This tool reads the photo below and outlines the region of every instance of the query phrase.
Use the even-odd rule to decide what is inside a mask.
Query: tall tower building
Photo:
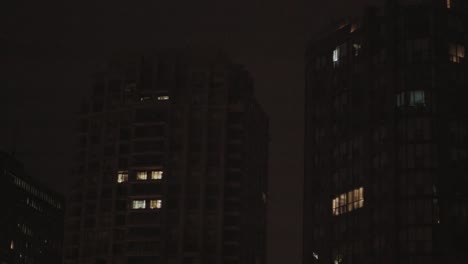
[[[69,193],[66,217],[65,264],[123,263],[134,264],[158,263],[177,264],[245,263],[250,264],[265,263],[265,233],[266,219],[268,120],[254,97],[252,79],[246,70],[221,55],[194,56],[181,54],[165,54],[143,57],[126,57],[111,61],[105,70],[95,75],[92,93],[78,118],[75,164],[74,173],[78,180]]]
[[[414,263],[468,263],[468,170],[467,149],[468,109],[466,105],[467,87],[465,49],[468,44],[468,10],[466,1],[446,0],[388,1],[384,9],[368,8],[362,17],[345,22],[319,36],[309,45],[306,57],[306,119],[305,148],[304,263],[346,264],[351,263],[405,264]]]

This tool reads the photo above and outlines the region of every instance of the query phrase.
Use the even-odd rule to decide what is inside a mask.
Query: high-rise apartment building
[[[26,173],[22,164],[13,156],[0,150],[0,205],[1,209],[0,216],[0,264],[24,264],[45,263],[58,264],[62,263],[63,221],[64,202],[61,196],[45,187],[32,178]]]
[[[468,263],[468,166],[467,153],[468,109],[466,105],[467,86],[465,52],[468,42],[467,1],[449,0],[389,1],[383,9],[368,8],[362,17],[348,21],[318,37],[309,45],[306,57],[306,110],[304,232],[304,263],[363,264]]]
[[[75,165],[74,173],[78,180],[71,189],[68,198],[69,205],[66,216],[65,264],[123,263],[134,264],[158,263],[197,264],[225,263],[236,264],[264,263],[266,219],[268,120],[254,97],[253,82],[247,71],[222,56],[181,54],[162,54],[140,57],[121,57],[110,62],[108,68],[95,75],[92,93],[78,118]]]

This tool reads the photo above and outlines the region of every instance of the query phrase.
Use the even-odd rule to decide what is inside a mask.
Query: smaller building
[[[58,194],[49,190],[27,175],[21,163],[12,156],[4,152],[0,151],[0,206],[1,210],[0,215],[0,264],[17,264],[22,263],[26,264],[41,263],[53,264],[62,262],[63,220],[63,213],[64,205],[63,198]]]

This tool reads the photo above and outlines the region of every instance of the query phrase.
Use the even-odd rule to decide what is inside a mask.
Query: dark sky
[[[205,46],[225,49],[235,61],[244,64],[255,79],[257,97],[269,116],[271,125],[269,230],[268,249],[269,264],[300,263],[302,247],[301,243],[303,156],[303,118],[304,66],[303,57],[306,40],[324,26],[341,17],[351,15],[363,7],[365,0],[300,1],[296,0],[238,0],[234,1],[212,0],[183,1],[137,0],[92,0],[70,1],[54,0],[42,1],[6,0],[0,4],[0,67],[1,72],[0,115],[0,148],[9,149],[15,148],[18,156],[25,163],[29,173],[62,193],[66,191],[72,136],[71,131],[73,112],[77,110],[80,98],[88,93],[90,86],[90,77],[105,57],[114,51],[142,51],[167,47]]]

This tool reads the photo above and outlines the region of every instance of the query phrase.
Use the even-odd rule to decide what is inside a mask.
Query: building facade
[[[238,263],[247,264],[265,263],[265,231],[266,219],[268,120],[254,97],[252,79],[246,70],[222,56],[205,55],[197,56],[180,53],[146,56],[123,56],[111,61],[106,69],[94,76],[93,91],[78,118],[76,150],[74,174],[77,180],[69,192],[64,253],[66,264],[122,263],[135,264],[155,263],[182,264]]]
[[[384,9],[368,8],[360,18],[349,20],[320,36],[309,45],[306,57],[306,117],[305,152],[304,241],[303,263],[382,263],[468,263],[468,192],[465,187],[468,180],[467,143],[468,110],[465,101],[467,90],[465,48],[468,44],[467,2],[450,0],[387,1]]]
[[[0,152],[0,173],[1,177],[0,192],[0,204],[2,211],[0,214],[0,264],[30,264],[45,263],[58,264],[62,263],[63,221],[63,215],[64,207],[63,198],[55,192],[49,190],[27,175],[21,163],[12,156],[4,152]]]

